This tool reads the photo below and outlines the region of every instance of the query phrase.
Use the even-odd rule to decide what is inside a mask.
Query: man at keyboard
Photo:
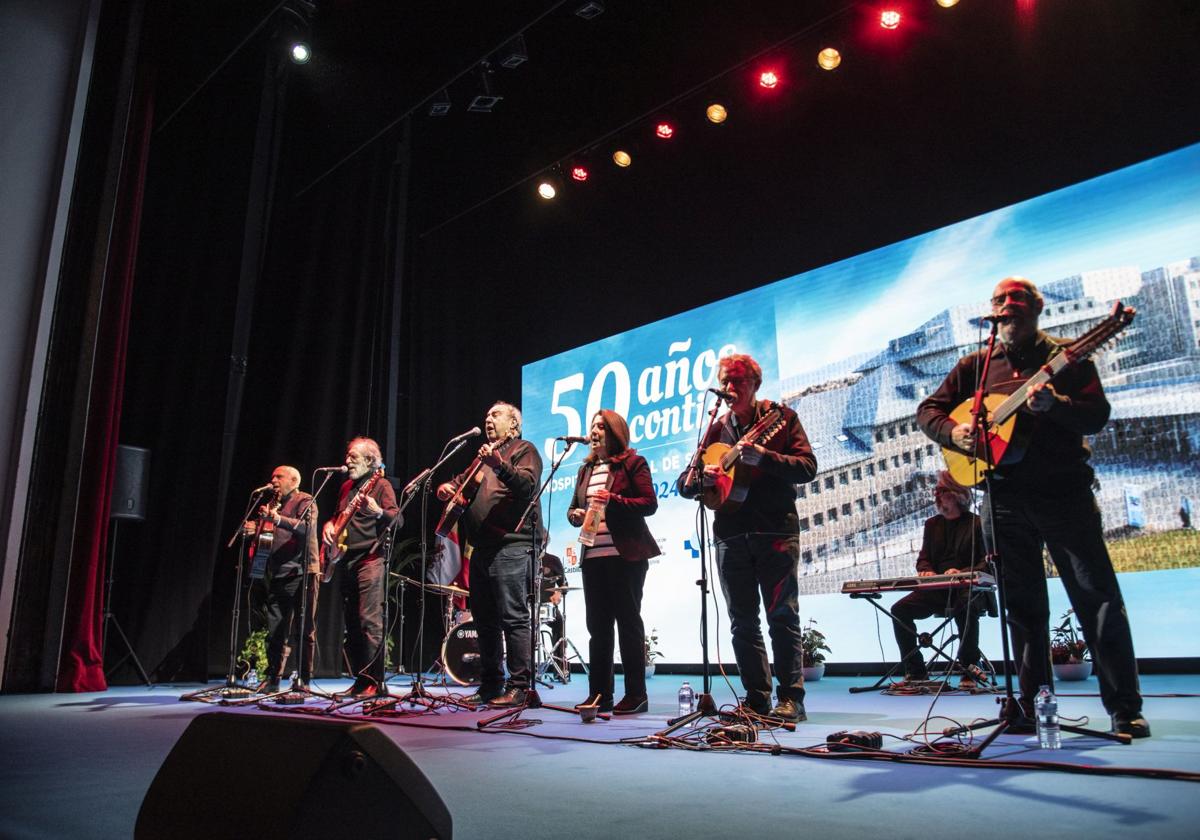
[[[984,554],[980,520],[970,509],[971,499],[969,491],[954,482],[948,472],[942,471],[933,492],[934,501],[938,514],[925,521],[922,547],[916,562],[918,577],[973,571],[982,567]],[[957,610],[954,616],[960,638],[957,659],[963,671],[958,687],[969,690],[977,686],[968,668],[978,664],[979,604],[972,601],[970,588],[913,591],[892,606],[894,630],[905,672],[905,684],[929,679],[919,650],[914,621],[935,615],[949,608]]]

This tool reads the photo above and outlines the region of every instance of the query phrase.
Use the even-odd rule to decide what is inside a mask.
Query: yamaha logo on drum
[[[476,639],[478,635],[477,631],[472,628],[460,628],[455,634],[457,638],[465,638]]]

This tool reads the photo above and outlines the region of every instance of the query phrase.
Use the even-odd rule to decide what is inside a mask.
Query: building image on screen
[[[1139,656],[1191,656],[1179,628],[1200,626],[1186,608],[1200,589],[1200,537],[1191,523],[1200,493],[1200,148],[1192,147],[720,301],[524,366],[523,389],[526,435],[549,456],[559,435],[583,434],[594,410],[612,407],[630,420],[631,444],[651,463],[661,508],[647,523],[663,549],[647,577],[643,614],[668,662],[700,662],[696,504],[678,497],[674,485],[708,419],[717,358],[734,352],[754,355],[764,369],[760,398],[783,401],[800,415],[819,463],[815,479],[796,488],[800,532],[801,615],[813,617],[831,639],[832,661],[878,661],[890,654],[866,608],[839,594],[845,580],[912,574],[925,520],[934,513],[931,490],[945,464],[940,448],[916,427],[916,408],[960,358],[978,349],[990,329],[982,319],[992,287],[1004,276],[1025,275],[1037,283],[1046,300],[1039,327],[1055,337],[1076,338],[1109,316],[1117,302],[1136,309],[1136,317],[1094,360],[1113,411],[1108,423],[1090,442],[1105,532],[1131,615]],[[564,519],[582,451],[570,454],[553,485],[548,521],[556,552],[564,557],[569,575],[578,572],[577,532]],[[718,590],[709,638],[731,662]],[[585,639],[582,598],[573,603],[571,635]],[[986,655],[1000,655],[993,621],[981,631]],[[1051,581],[1052,609],[1066,608],[1061,586]]]

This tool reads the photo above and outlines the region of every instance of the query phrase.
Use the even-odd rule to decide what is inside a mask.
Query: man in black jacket
[[[518,521],[538,490],[543,464],[536,447],[521,438],[521,413],[515,406],[499,401],[488,410],[484,423],[487,441],[478,451],[479,471],[462,474],[438,487],[437,497],[448,502],[460,488],[478,487],[458,525],[470,551],[469,584],[471,609],[478,633],[482,682],[478,691],[466,700],[473,705],[514,706],[524,704],[531,681],[529,590],[528,586],[533,552],[544,543],[539,502],[517,531]],[[503,666],[505,655],[505,646],[510,681],[504,685]]]
[[[988,546],[999,553],[1005,587],[1010,633],[1019,676],[1019,708],[1006,710],[1011,731],[1032,731],[1033,701],[1041,685],[1052,685],[1049,649],[1049,604],[1041,551],[1047,548],[1080,623],[1094,660],[1101,697],[1116,732],[1144,738],[1151,729],[1141,713],[1142,702],[1129,623],[1119,585],[1104,540],[1100,513],[1091,489],[1094,473],[1089,464],[1090,452],[1083,436],[1100,432],[1111,413],[1094,365],[1086,360],[1063,370],[1052,383],[1031,387],[1014,429],[1013,455],[1003,457],[989,479],[983,519]],[[1037,328],[1044,298],[1030,280],[1012,276],[1000,282],[992,294],[992,313],[1000,323],[984,389],[987,393],[1012,394],[1059,352],[1062,343]],[[917,420],[924,433],[942,445],[973,455],[976,450],[975,429],[950,417],[951,411],[972,396],[985,359],[982,351],[961,359],[934,394],[919,404]]]
[[[797,484],[811,481],[816,474],[817,463],[797,414],[786,406],[756,399],[763,376],[759,364],[748,355],[736,354],[720,359],[718,377],[722,388],[732,393],[730,410],[712,425],[700,448],[719,442],[735,445],[759,419],[776,409],[781,412],[782,428],[765,442],[743,445],[738,470],[750,470],[746,495],[735,511],[718,510],[713,521],[719,574],[729,613],[734,652],[750,711],[794,722],[805,720],[802,647],[798,605],[799,523],[795,505]],[[760,624],[760,594],[765,605],[778,685],[778,703],[771,707],[771,672]],[[692,499],[702,491],[699,483],[686,472],[679,479],[680,494]],[[727,480],[720,467],[714,464],[705,466],[701,482],[710,485]]]
[[[386,569],[386,561],[376,546],[379,537],[399,511],[392,485],[382,476],[383,464],[378,443],[369,438],[360,437],[349,441],[344,461],[349,477],[340,490],[336,514],[341,514],[363,490],[361,502],[345,526],[345,552],[338,562],[344,567],[342,586],[345,627],[345,649],[355,683],[344,695],[362,699],[373,697],[382,690],[385,663],[384,630],[382,619]],[[332,520],[324,526],[322,537],[327,552],[340,536]],[[372,481],[377,472],[381,478]]]
[[[267,669],[257,690],[260,694],[279,692],[280,682],[289,654],[293,627],[299,628],[302,594],[306,594],[304,629],[297,634],[303,638],[298,666],[300,687],[304,687],[311,678],[316,638],[315,622],[319,585],[317,575],[319,568],[316,528],[309,525],[317,521],[317,508],[310,495],[298,489],[301,479],[300,473],[293,466],[281,465],[272,472],[270,484],[274,492],[273,498],[259,509],[258,522],[248,521],[244,526],[247,536],[261,536],[256,550],[269,550],[265,576],[266,595],[264,605],[267,627]],[[261,535],[270,523],[270,548],[266,549],[266,542]]]

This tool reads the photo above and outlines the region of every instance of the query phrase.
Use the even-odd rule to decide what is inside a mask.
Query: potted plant
[[[803,629],[801,638],[803,658],[803,678],[807,681],[817,681],[823,677],[825,668],[823,652],[831,652],[831,648],[826,644],[826,638],[822,632],[816,629],[816,621],[810,618]]]
[[[655,670],[655,660],[662,655],[656,646],[658,638],[656,629],[652,629],[645,637],[645,674],[647,678],[653,677]]]
[[[255,683],[264,678],[267,668],[266,642],[267,630],[261,629],[253,632],[246,639],[237,661],[238,676],[244,680],[252,679]]]
[[[1061,623],[1053,632],[1051,640],[1051,659],[1055,680],[1074,681],[1087,679],[1091,674],[1092,666],[1086,641],[1078,634],[1081,629],[1072,624],[1074,609],[1069,609],[1061,617]]]

